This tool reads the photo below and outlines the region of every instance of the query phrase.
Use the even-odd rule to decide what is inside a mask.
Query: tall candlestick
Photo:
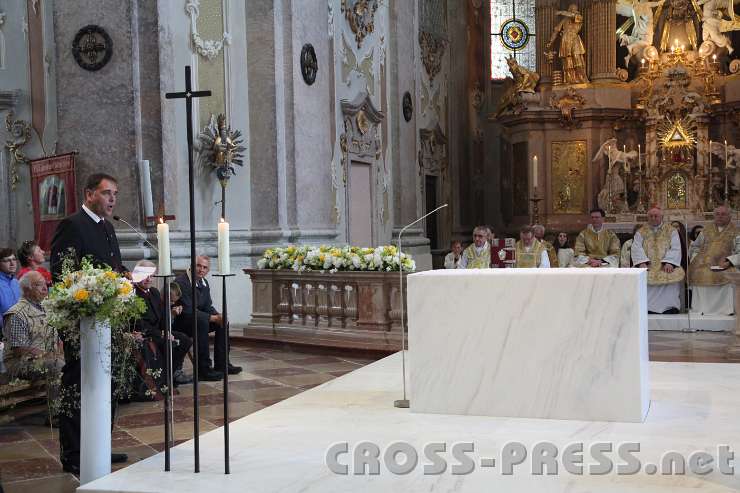
[[[170,245],[169,232],[169,225],[161,218],[157,228],[157,233],[159,257],[159,275],[165,276],[166,275],[171,275]]]
[[[230,274],[229,229],[229,223],[222,218],[218,226],[218,257],[219,273],[225,275]]]
[[[151,183],[150,166],[149,160],[140,160],[140,174],[143,209],[145,217],[150,217],[154,215]]]
[[[624,165],[624,169],[626,173],[629,173],[629,164],[628,159],[626,153],[626,144],[624,144],[623,147]]]
[[[729,167],[728,154],[728,145],[726,140],[724,141],[725,151],[725,167],[727,168]]]
[[[638,144],[638,171],[641,172],[641,144]]]
[[[533,181],[533,187],[536,189],[538,185],[538,159],[536,155],[533,158],[533,167],[532,171]]]

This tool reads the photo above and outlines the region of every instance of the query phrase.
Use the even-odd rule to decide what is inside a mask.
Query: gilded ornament
[[[243,158],[246,147],[242,145],[243,141],[241,131],[232,129],[226,122],[226,116],[220,113],[217,118],[212,115],[209,125],[204,128],[199,136],[199,152],[201,161],[214,170],[222,186],[226,187],[231,176],[235,174],[234,165],[243,166]]]
[[[11,110],[6,116],[6,130],[10,135],[11,139],[6,141],[5,146],[9,153],[11,158],[10,167],[10,173],[11,189],[14,191],[19,180],[18,173],[18,165],[28,163],[28,159],[23,152],[23,147],[29,142],[31,135],[31,126],[28,122],[18,119],[14,119],[14,115]]]
[[[379,0],[342,0],[341,6],[341,10],[345,15],[351,29],[355,36],[358,48],[360,48],[364,39],[374,31],[374,17],[379,5]]]
[[[446,48],[446,44],[444,40],[435,36],[429,32],[420,31],[418,38],[421,50],[422,62],[431,82],[440,71],[443,56]]]
[[[552,108],[560,109],[560,122],[563,127],[571,129],[575,127],[580,126],[580,122],[577,121],[574,114],[575,110],[581,108],[585,105],[586,100],[571,87],[559,95],[553,93],[550,99],[550,104]]]

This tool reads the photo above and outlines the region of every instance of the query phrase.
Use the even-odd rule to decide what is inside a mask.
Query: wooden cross
[[[192,100],[195,98],[211,96],[211,91],[193,91],[191,80],[191,66],[185,66],[185,92],[166,93],[166,99],[185,99],[186,105],[186,121],[189,171],[190,235],[190,241],[191,273],[195,274],[196,270],[195,216],[194,199],[194,175],[193,152],[192,107]],[[197,298],[196,283],[191,280],[191,291],[192,309],[191,313],[194,355],[193,369],[194,393],[194,472],[200,472],[199,440],[199,406],[198,375],[199,365],[197,353],[198,343],[197,316],[196,312]]]

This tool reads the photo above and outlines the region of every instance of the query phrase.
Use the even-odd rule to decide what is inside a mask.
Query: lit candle
[[[716,63],[717,59],[717,55],[715,53],[712,57],[713,61],[713,63]]]
[[[644,70],[645,66],[645,61],[646,61],[643,57],[641,60],[642,69]]]
[[[607,148],[608,166],[608,173],[611,173],[612,165],[612,158],[610,150],[611,149],[610,144]]]
[[[538,183],[538,159],[536,155],[533,158],[533,166],[532,170],[533,182],[533,187],[537,189]]]
[[[230,274],[229,242],[229,224],[222,217],[218,226],[218,262],[220,274]]]
[[[641,172],[641,144],[638,144],[638,171]]]
[[[729,167],[728,152],[728,145],[726,140],[724,141],[725,149],[725,166],[728,167]]]
[[[712,141],[710,138],[709,143],[709,170],[710,176],[713,171],[712,168]]]
[[[159,257],[159,275],[171,275],[170,245],[169,232],[169,226],[161,217],[157,226],[157,234]]]

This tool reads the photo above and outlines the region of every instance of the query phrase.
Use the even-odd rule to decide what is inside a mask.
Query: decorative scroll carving
[[[216,58],[225,45],[231,45],[231,37],[228,32],[224,32],[221,40],[203,40],[199,34],[197,28],[197,21],[199,14],[200,0],[189,0],[184,7],[191,21],[191,39],[197,53],[211,62],[215,58]]]
[[[31,135],[31,126],[28,122],[18,119],[14,119],[14,114],[11,110],[6,117],[6,129],[12,138],[6,141],[5,146],[9,153],[11,158],[10,167],[11,189],[14,191],[19,180],[18,173],[18,165],[27,163],[28,159],[23,152],[23,147],[29,142]]]
[[[351,29],[355,36],[358,48],[360,48],[363,40],[374,31],[374,17],[379,5],[379,0],[342,0],[341,6],[341,10],[345,15]]]
[[[422,31],[419,34],[419,44],[421,49],[422,61],[429,78],[431,82],[441,70],[441,63],[446,47],[446,43],[443,39],[436,37],[430,33]]]
[[[365,79],[366,89],[370,95],[374,94],[374,75],[373,71],[374,49],[370,49],[368,53],[358,63],[357,56],[347,42],[342,33],[343,56],[342,63],[342,81],[349,87],[351,83],[350,74],[354,71],[361,75]]]
[[[419,175],[422,179],[419,180],[422,194],[424,185],[423,175],[433,175],[442,177],[443,180],[446,175],[448,165],[447,140],[438,123],[432,129],[419,129],[420,145],[418,155]]]
[[[575,119],[574,112],[575,110],[581,108],[586,102],[584,98],[571,87],[558,96],[555,92],[551,97],[550,102],[551,107],[559,109],[561,113],[560,120],[562,126],[571,129],[582,124]]]

